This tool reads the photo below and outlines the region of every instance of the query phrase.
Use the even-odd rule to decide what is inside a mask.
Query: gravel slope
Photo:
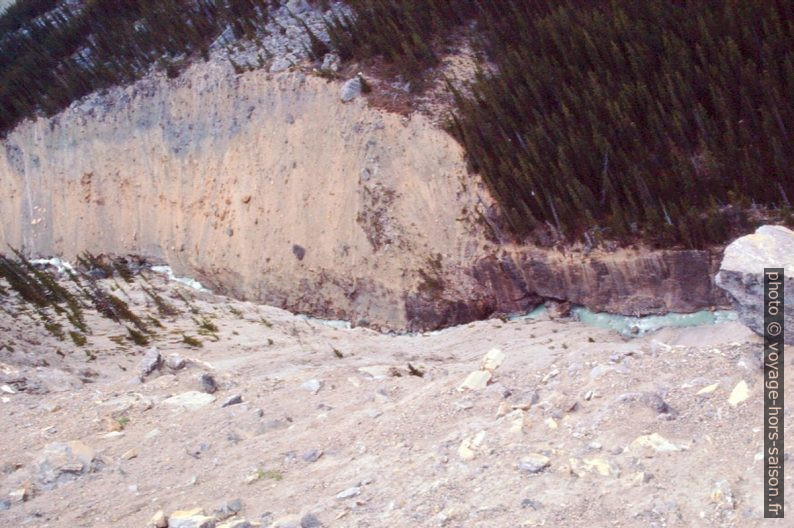
[[[188,364],[177,371],[164,365],[139,381],[139,367],[146,349],[114,337],[122,334],[118,325],[87,313],[93,333],[85,347],[55,340],[6,303],[0,311],[0,501],[0,526],[70,527],[144,527],[156,512],[202,508],[208,516],[227,503],[253,526],[402,527],[633,526],[761,526],[762,373],[758,365],[759,339],[738,324],[665,331],[634,340],[568,320],[483,321],[428,334],[388,336],[365,329],[335,328],[276,309],[194,291],[152,275],[149,280],[176,306],[179,292],[194,308],[162,321],[164,327],[152,343],[164,359],[177,352]],[[202,390],[199,376],[207,372],[216,380],[215,401],[193,410],[170,404],[168,397]],[[485,388],[458,390],[493,347],[505,353]],[[84,444],[88,463],[71,467],[51,444],[74,441]],[[137,283],[123,286],[137,314],[153,313]],[[197,321],[209,320],[218,330],[199,335]],[[183,343],[182,332],[203,341],[200,349]],[[22,503],[14,493],[27,484],[29,497]],[[240,394],[243,403],[221,407],[229,397]]]

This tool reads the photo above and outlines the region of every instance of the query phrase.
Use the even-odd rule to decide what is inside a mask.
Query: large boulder
[[[80,441],[71,441],[66,443],[57,442],[49,444],[44,448],[37,462],[37,476],[44,489],[51,489],[66,482],[77,479],[81,476],[101,468],[102,462],[96,458],[95,451]]]
[[[763,335],[763,309],[764,293],[763,272],[764,268],[784,268],[785,281],[784,285],[785,305],[784,309],[785,343],[794,343],[794,232],[782,226],[767,225],[761,227],[753,234],[739,238],[726,247],[720,269],[715,279],[717,285],[728,292],[741,321],[759,335]]]

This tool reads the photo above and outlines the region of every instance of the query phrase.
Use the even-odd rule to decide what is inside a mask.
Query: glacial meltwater
[[[674,313],[663,315],[636,317],[617,315],[607,313],[595,312],[583,307],[576,307],[571,310],[574,317],[586,324],[601,328],[615,330],[625,336],[640,336],[667,327],[685,327],[718,324],[736,320],[737,316],[736,312],[731,310],[722,310],[712,311],[704,310],[688,314]]]

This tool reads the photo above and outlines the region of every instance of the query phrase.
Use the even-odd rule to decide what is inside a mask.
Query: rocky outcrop
[[[616,313],[634,316],[657,315],[672,312],[691,312],[703,309],[729,306],[726,294],[716,286],[712,278],[719,263],[718,255],[705,251],[686,250],[678,251],[658,251],[624,250],[608,253],[586,255],[576,251],[563,252],[536,248],[513,247],[499,255],[489,254],[477,260],[462,273],[472,281],[427,281],[417,293],[407,295],[406,305],[407,317],[412,329],[446,326],[491,316],[525,313],[547,300],[556,300],[585,306],[594,311]]]
[[[193,65],[176,80],[154,75],[131,86],[88,97],[53,118],[24,123],[0,142],[0,247],[15,246],[32,255],[74,257],[84,251],[120,255],[136,254],[169,263],[177,275],[194,277],[216,292],[326,318],[343,319],[381,329],[434,329],[495,315],[527,312],[547,298],[566,300],[598,310],[633,315],[695,310],[727,302],[710,280],[715,268],[709,253],[692,251],[651,253],[640,250],[588,255],[493,243],[483,213],[492,204],[485,188],[467,170],[461,146],[422,115],[406,117],[371,108],[363,96],[341,103],[340,84],[294,70],[278,73],[256,70],[237,75],[229,64],[211,61]]]
[[[785,342],[794,344],[794,232],[782,226],[762,226],[753,234],[742,237],[727,246],[719,272],[716,277],[716,284],[728,292],[741,321],[758,334],[763,335],[764,311],[764,268],[784,268],[784,288],[784,326],[787,330]]]

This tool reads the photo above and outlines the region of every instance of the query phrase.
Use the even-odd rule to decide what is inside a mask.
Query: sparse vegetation
[[[139,346],[147,346],[149,343],[149,339],[146,334],[134,328],[127,327],[128,339],[132,341]]]
[[[261,480],[270,479],[277,481],[283,480],[283,473],[277,470],[270,470],[258,469],[255,475],[257,480]]]
[[[110,337],[121,346],[126,339],[142,347],[148,344],[152,333],[149,327],[130,307],[127,302],[107,291],[116,284],[114,274],[122,277],[125,284],[132,284],[135,274],[139,272],[139,267],[132,268],[126,259],[114,259],[96,256],[86,253],[78,257],[78,267],[74,270],[67,267],[64,271],[67,281],[50,268],[32,264],[21,252],[12,249],[15,259],[0,254],[0,292],[4,303],[15,302],[19,305],[16,313],[25,314],[56,338],[62,341],[69,337],[77,347],[86,346],[91,330],[86,322],[84,310],[93,307],[100,315],[124,326],[126,335]],[[178,311],[160,299],[159,310],[175,315]],[[153,327],[162,328],[161,321],[147,314],[146,321]]]
[[[218,332],[218,327],[211,320],[206,317],[202,317],[201,320],[194,320],[199,327],[201,331],[207,333],[214,334]]]
[[[126,428],[126,426],[130,423],[130,419],[127,415],[118,416],[115,420],[120,428],[122,430]]]
[[[189,346],[196,348],[200,348],[203,347],[203,343],[198,339],[194,337],[183,334],[183,337],[182,342]]]
[[[69,331],[69,335],[75,345],[79,347],[86,345],[88,339],[84,335],[74,331]]]
[[[190,62],[185,58],[195,56],[208,58],[210,45],[226,27],[231,27],[235,35],[253,37],[255,30],[267,20],[270,6],[268,0],[202,0],[191,2],[176,0],[97,0],[75,4],[64,2],[35,0],[14,3],[0,18],[0,133],[5,133],[21,120],[38,114],[53,115],[81,97],[98,90],[134,81],[156,65],[163,67],[169,77],[174,77]]]

